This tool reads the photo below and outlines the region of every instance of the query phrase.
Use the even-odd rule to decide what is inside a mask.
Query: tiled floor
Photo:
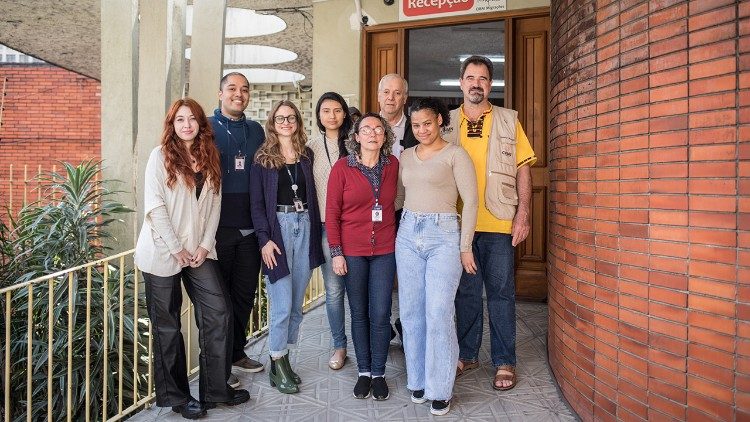
[[[337,372],[328,368],[330,336],[324,305],[319,306],[304,316],[299,347],[290,354],[293,366],[303,380],[300,393],[292,395],[282,394],[270,386],[267,371],[256,374],[239,373],[243,387],[250,391],[251,399],[248,403],[234,407],[221,407],[209,411],[207,421],[235,422],[254,421],[417,421],[433,419],[443,421],[574,421],[578,419],[563,399],[553,379],[546,359],[547,304],[519,303],[517,307],[517,336],[518,384],[512,391],[498,392],[491,388],[490,381],[494,372],[489,360],[489,337],[486,324],[480,359],[483,365],[461,376],[455,384],[451,412],[445,416],[435,417],[429,413],[429,402],[417,405],[410,402],[410,393],[406,388],[406,376],[403,350],[395,339],[391,346],[386,374],[391,396],[387,401],[361,400],[353,398],[352,391],[357,375],[354,352],[349,333],[349,347],[350,357],[345,367]],[[177,421],[183,419],[168,408],[159,408],[154,406],[134,416],[131,421]],[[267,364],[268,358],[265,337],[247,347],[249,355]],[[195,380],[191,385],[197,398],[197,384]]]

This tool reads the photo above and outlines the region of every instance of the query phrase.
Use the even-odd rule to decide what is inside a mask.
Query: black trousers
[[[232,305],[232,324],[231,333],[233,340],[230,352],[231,363],[236,362],[246,356],[244,349],[246,342],[246,332],[256,293],[261,267],[261,256],[256,233],[243,236],[237,228],[219,227],[216,234],[216,247],[219,264],[225,288],[228,292]]]
[[[190,393],[187,376],[187,367],[183,337],[181,331],[180,313],[182,301],[181,279],[194,306],[196,322],[199,329],[199,401],[222,402],[230,399],[229,388],[226,381],[230,363],[227,353],[231,339],[228,335],[231,319],[231,304],[222,283],[217,262],[208,258],[199,268],[185,267],[180,273],[166,277],[157,276],[144,272],[146,298],[149,317],[152,325],[154,365],[154,379],[156,390],[156,405],[163,407],[177,406],[188,402]]]

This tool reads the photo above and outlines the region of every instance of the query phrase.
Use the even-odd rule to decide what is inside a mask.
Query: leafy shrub
[[[8,304],[4,294],[0,299],[0,330],[3,336],[10,330],[10,357],[11,363],[10,386],[2,385],[2,395],[9,388],[12,421],[25,420],[27,411],[27,363],[32,370],[31,419],[47,419],[47,380],[52,379],[52,420],[66,419],[68,389],[72,394],[71,414],[74,420],[83,420],[87,407],[93,419],[101,419],[102,406],[106,406],[108,416],[118,412],[118,399],[122,396],[123,408],[133,404],[133,390],[137,390],[141,396],[147,393],[146,375],[148,362],[147,348],[148,334],[143,286],[139,285],[138,320],[134,319],[135,295],[135,273],[111,264],[91,267],[91,285],[88,289],[86,270],[75,271],[69,286],[69,274],[52,280],[52,310],[49,306],[50,282],[36,284],[31,291],[26,287],[15,290]],[[108,250],[105,241],[113,240],[106,229],[117,220],[117,215],[132,211],[110,198],[113,194],[97,176],[99,162],[88,161],[76,166],[63,162],[64,173],[46,173],[40,176],[44,186],[43,199],[24,207],[8,225],[0,223],[0,289],[100,259]],[[73,319],[72,374],[68,379],[68,317]],[[48,346],[50,312],[53,320],[52,328],[53,342]],[[30,363],[27,358],[29,329],[32,334]],[[11,325],[6,327],[5,308],[10,307]],[[48,370],[48,355],[51,346],[53,370]],[[107,403],[102,403],[105,379],[107,383]],[[89,385],[85,385],[88,355]],[[123,394],[117,392],[122,376]],[[29,293],[33,301],[32,309],[28,309]],[[138,366],[138,377],[133,374],[134,365]],[[86,402],[85,394],[88,389],[91,401]],[[108,361],[108,371],[104,372],[104,360]],[[104,335],[105,319],[109,331]],[[87,335],[87,311],[90,315]],[[121,374],[119,370],[120,358],[123,362]],[[121,304],[124,310],[122,315],[118,312]],[[86,350],[87,337],[91,348]],[[31,311],[31,326],[27,323]],[[119,325],[123,326],[121,340]],[[134,360],[136,349],[139,359]]]

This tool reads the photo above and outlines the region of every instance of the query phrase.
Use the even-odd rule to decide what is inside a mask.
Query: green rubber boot
[[[285,370],[285,366],[282,359],[275,360],[271,359],[271,364],[269,374],[270,382],[271,386],[277,388],[279,392],[287,394],[293,394],[299,392],[299,388],[288,371]]]
[[[288,353],[278,361],[283,362],[283,363],[290,374],[291,374],[292,378],[296,384],[301,384],[301,379],[297,373],[291,368],[291,365],[289,359],[289,353]]]

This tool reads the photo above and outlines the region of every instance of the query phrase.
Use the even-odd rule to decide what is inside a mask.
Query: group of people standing
[[[220,108],[208,119],[194,99],[178,99],[167,112],[160,144],[150,155],[146,169],[144,221],[134,257],[145,277],[148,312],[153,326],[156,403],[194,420],[218,404],[237,405],[250,399],[233,370],[260,372],[265,366],[245,355],[246,329],[261,268],[270,304],[268,346],[270,384],[283,393],[297,393],[302,381],[290,364],[289,351],[298,341],[304,295],[313,270],[321,265],[326,292],[326,309],[334,348],[328,364],[333,371],[342,368],[348,359],[344,299],[348,299],[358,375],[352,394],[357,398],[389,399],[385,372],[391,333],[391,298],[396,278],[409,391],[415,404],[431,400],[431,414],[449,413],[455,377],[477,365],[483,325],[482,286],[486,291],[490,324],[492,365],[497,369],[491,386],[503,391],[516,385],[515,352],[514,247],[528,236],[531,181],[529,166],[537,160],[514,111],[491,105],[488,99],[492,82],[493,62],[479,55],[464,60],[460,70],[463,105],[450,113],[438,99],[417,99],[404,114],[409,84],[397,74],[384,75],[378,86],[379,113],[365,113],[355,121],[343,97],[333,91],[322,94],[314,111],[318,130],[308,141],[298,108],[290,101],[277,102],[263,127],[245,118],[250,86],[244,75],[232,72],[220,80]],[[190,396],[180,324],[181,280],[195,307],[200,349],[199,399]]]

